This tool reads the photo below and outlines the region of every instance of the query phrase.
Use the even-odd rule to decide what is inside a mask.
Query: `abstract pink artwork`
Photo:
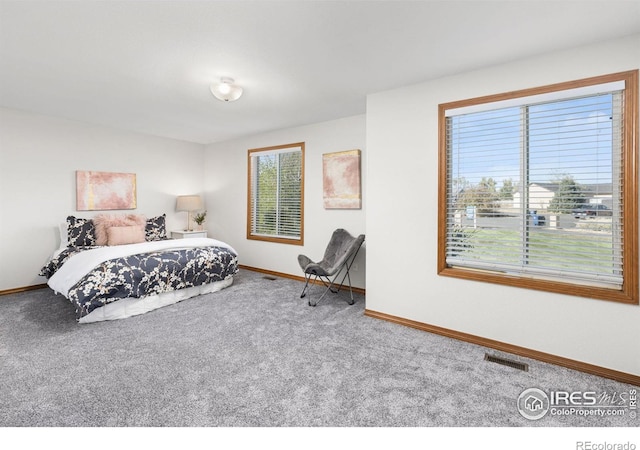
[[[350,150],[341,152],[323,154],[323,200],[325,209],[361,209],[361,199],[360,150]]]
[[[81,211],[108,210],[120,210],[135,209],[137,206],[136,195],[136,175],[131,173],[93,172],[95,171],[76,171],[76,210]]]

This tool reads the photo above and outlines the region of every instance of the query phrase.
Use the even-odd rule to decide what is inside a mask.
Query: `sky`
[[[463,179],[474,185],[484,177],[492,177],[500,188],[504,179],[510,179],[515,183],[520,183],[522,163],[528,161],[530,182],[549,183],[569,175],[582,184],[611,183],[612,167],[612,148],[614,96],[609,94],[532,105],[527,108],[513,107],[467,114],[451,118],[452,131],[450,135],[452,179]],[[528,154],[522,151],[524,137],[527,131],[524,123],[528,123]],[[522,119],[528,115],[528,122]]]

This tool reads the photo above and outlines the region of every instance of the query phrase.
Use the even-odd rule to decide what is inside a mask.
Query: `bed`
[[[140,216],[103,216],[91,219],[80,219],[70,215],[60,227],[61,244],[40,271],[40,275],[47,278],[47,283],[52,290],[68,299],[74,305],[78,322],[83,323],[120,319],[140,314],[196,296],[221,290],[231,285],[238,270],[237,252],[227,243],[209,238],[167,239],[163,215],[148,220]]]

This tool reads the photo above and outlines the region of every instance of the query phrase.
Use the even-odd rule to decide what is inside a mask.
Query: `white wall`
[[[205,186],[208,212],[207,225],[209,235],[229,243],[238,251],[240,264],[298,276],[304,275],[297,262],[298,253],[305,254],[314,260],[321,259],[332,232],[337,228],[344,228],[354,235],[365,234],[366,172],[367,152],[365,148],[365,116],[355,116],[338,120],[277,131],[207,146],[205,152]],[[247,197],[247,150],[291,143],[305,142],[305,177],[304,246],[281,244],[246,239]],[[322,186],[322,154],[360,148],[362,156],[363,207],[359,210],[327,210],[323,209]],[[352,276],[352,285],[365,288],[365,267],[366,241],[357,258]]]
[[[131,133],[7,109],[0,109],[0,256],[0,290],[29,286],[46,282],[45,278],[37,276],[39,270],[59,244],[56,227],[69,215],[91,217],[97,213],[75,211],[75,170],[84,170],[137,173],[137,210],[128,211],[152,217],[166,212],[168,228],[173,229],[185,228],[186,213],[175,213],[175,196],[202,192],[204,171],[203,167],[204,157],[202,145]]]
[[[367,109],[367,154],[368,162],[367,213],[367,305],[368,309],[528,348],[640,376],[640,306],[628,305],[437,276],[437,228],[438,128],[437,105],[441,103],[640,68],[640,34],[625,39],[542,56],[368,96]]]

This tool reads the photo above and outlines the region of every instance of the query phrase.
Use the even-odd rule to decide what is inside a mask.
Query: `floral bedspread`
[[[88,271],[78,282],[71,286],[66,296],[74,305],[78,319],[89,314],[95,309],[120,299],[132,297],[139,298],[147,296],[224,280],[238,272],[238,263],[236,253],[227,248],[214,246],[163,250],[125,256],[104,261]],[[50,278],[68,261],[79,253],[100,247],[69,247],[50,260],[41,270],[40,275]]]
[[[70,257],[83,251],[84,251],[99,247],[93,246],[72,246],[64,249],[57,255],[50,259],[46,265],[42,267],[40,271],[39,276],[43,276],[49,279]]]

